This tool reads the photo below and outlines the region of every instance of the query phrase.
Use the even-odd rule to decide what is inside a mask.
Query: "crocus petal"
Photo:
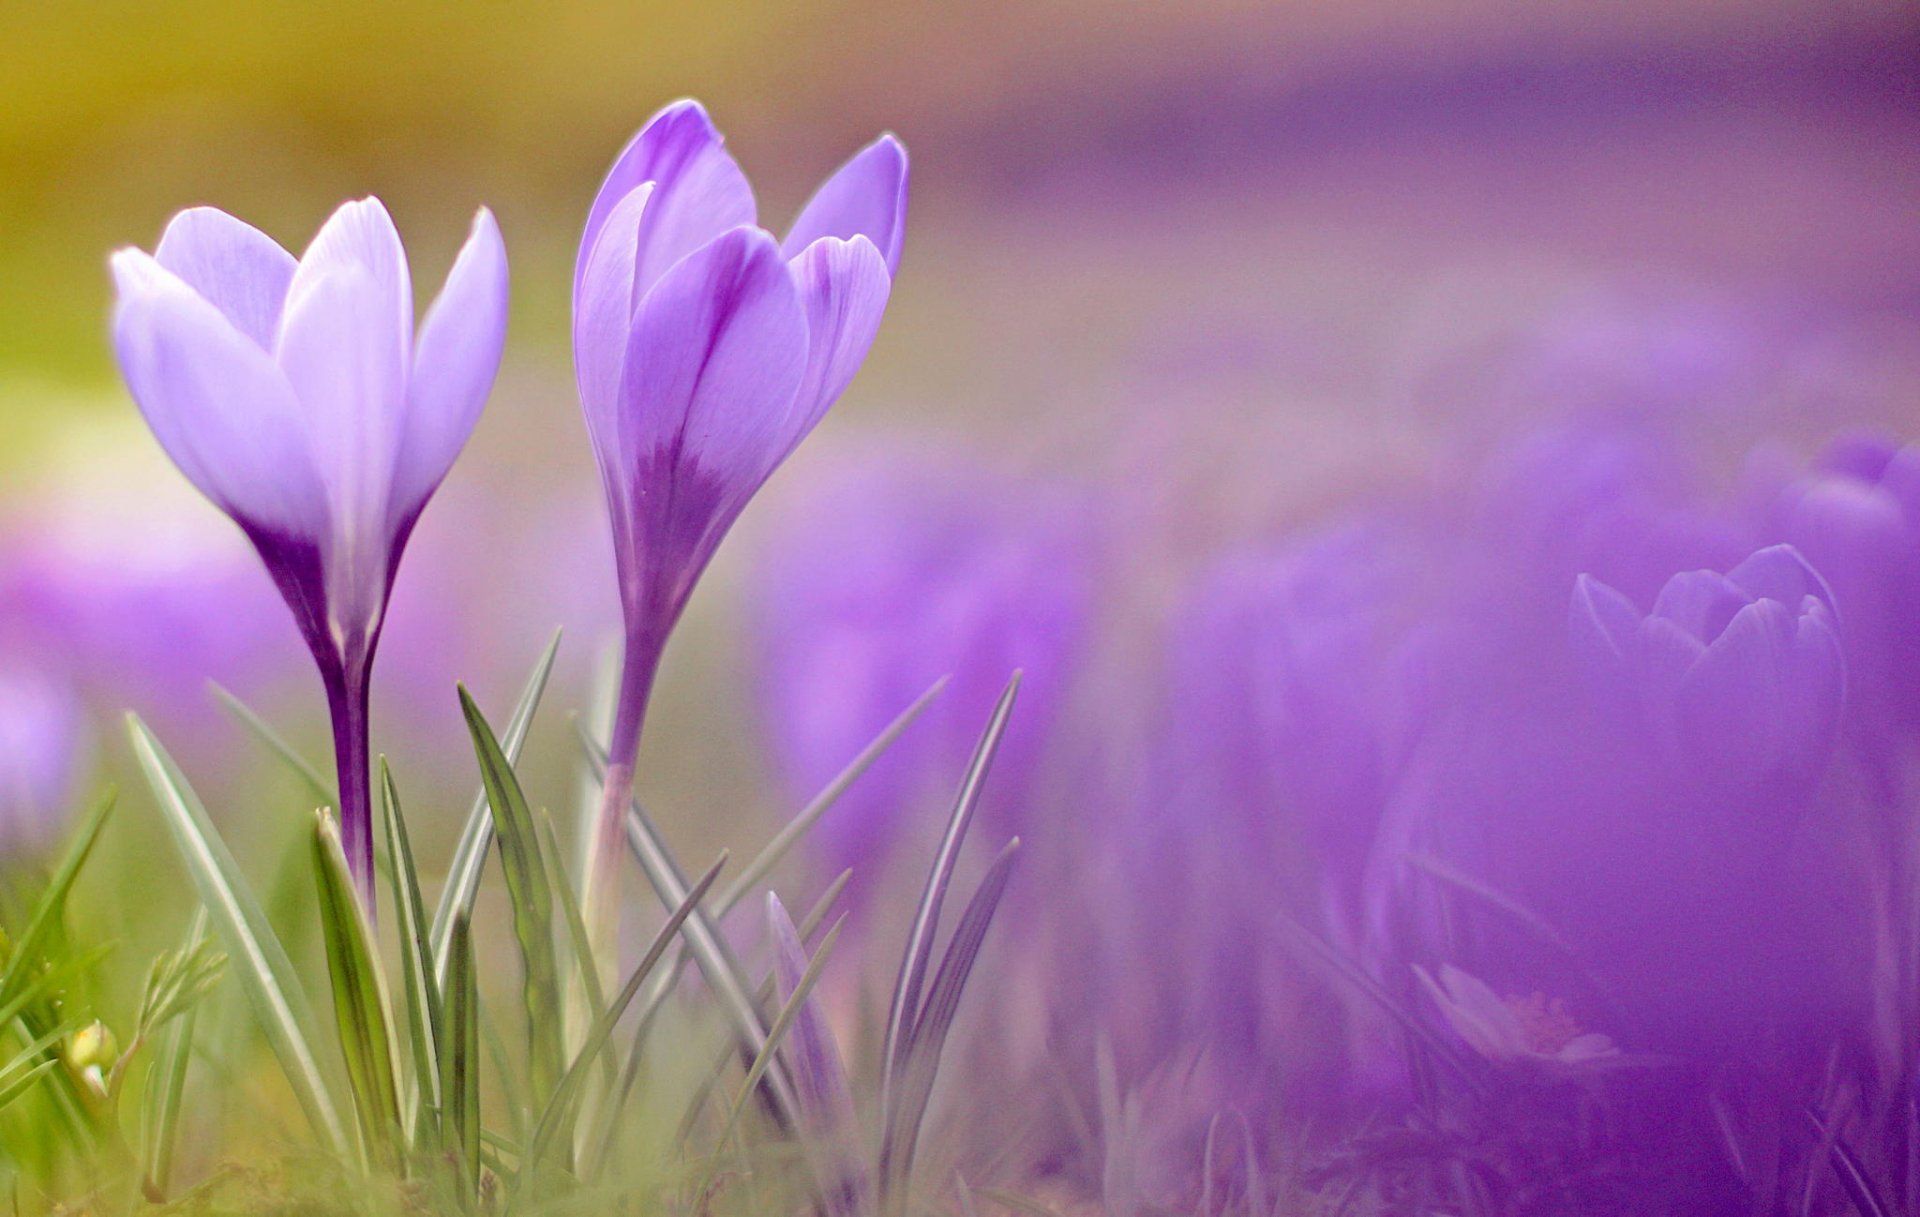
[[[1689,673],[1705,652],[1706,644],[1674,622],[1662,617],[1649,617],[1640,627],[1638,648],[1634,656],[1634,673],[1652,718],[1663,729],[1671,726],[1672,700]]]
[[[130,390],[162,446],[186,476],[213,501],[244,524],[290,536],[315,537],[325,528],[327,496],[308,454],[300,409],[287,381],[268,355],[237,329],[216,307],[142,251],[122,250],[112,260],[120,296],[113,323],[116,352]]]
[[[795,397],[807,360],[807,324],[794,281],[771,238],[756,228],[734,228],[676,266],[646,295],[633,327],[623,380],[622,446],[631,459],[666,451],[677,464],[699,464],[750,495],[784,452]]]
[[[421,327],[407,394],[407,407],[390,507],[397,516],[412,519],[441,481],[476,424],[498,370],[507,325],[508,273],[505,249],[494,217],[484,208],[477,213],[469,237]]]
[[[643,294],[674,263],[730,228],[754,223],[756,212],[751,187],[700,104],[689,99],[672,104],[651,119],[617,159],[591,207],[576,264],[575,295],[577,308],[586,268],[602,228],[623,199],[646,181],[657,184],[639,234],[635,272],[636,294]]]
[[[1881,479],[1881,485],[1900,504],[1908,519],[1916,528],[1920,528],[1920,444],[1909,444],[1897,451],[1890,460]]]
[[[1848,429],[1830,438],[1813,460],[1814,469],[1867,482],[1876,482],[1882,477],[1898,446],[1892,438],[1879,431],[1863,429]]]
[[[1804,740],[1810,753],[1821,756],[1830,743],[1838,721],[1848,679],[1842,643],[1833,613],[1820,601],[1810,596],[1803,600],[1793,639],[1786,703],[1783,707],[1783,721],[1788,738]]]
[[[1778,601],[1784,605],[1797,605],[1805,596],[1814,596],[1830,606],[1834,603],[1833,593],[1827,583],[1792,545],[1774,545],[1757,551],[1729,572],[1726,579],[1754,598],[1764,597]]]
[[[654,187],[647,182],[620,200],[600,229],[584,267],[576,297],[573,330],[576,379],[592,443],[604,462],[617,447],[621,379],[637,301],[634,284],[640,223]]]
[[[217,209],[200,207],[182,211],[169,223],[153,257],[222,312],[238,330],[264,349],[271,349],[296,262],[277,242],[253,227]]]
[[[1576,579],[1570,614],[1570,625],[1575,652],[1592,671],[1599,673],[1623,669],[1632,653],[1643,616],[1625,595],[1588,575],[1582,574]]]
[[[808,433],[853,379],[877,335],[892,283],[878,250],[865,236],[845,240],[825,236],[811,244],[793,261],[792,266],[809,329],[809,362],[796,401],[796,419],[789,449]]]
[[[329,604],[337,619],[349,625],[367,625],[382,607],[387,569],[387,523],[406,394],[408,352],[383,314],[390,290],[358,267],[344,266],[304,285],[296,281],[282,326],[278,360],[301,405],[315,462],[329,486],[334,549],[328,553]]]
[[[611,501],[633,504],[643,514],[630,534],[642,538],[638,549],[621,545],[622,588],[629,612],[676,613],[724,532],[787,450],[796,393],[807,362],[807,325],[794,282],[771,237],[756,228],[732,230],[676,265],[644,298],[628,348],[622,386],[617,467],[604,469]],[[652,599],[645,610],[635,596]]]
[[[816,994],[805,998],[793,1021],[790,1036],[795,1086],[815,1135],[829,1135],[851,1126],[854,1115],[852,1096],[843,1063]],[[768,928],[774,956],[775,1001],[783,1007],[792,1000],[810,962],[795,926],[775,893],[767,893]]]
[[[1790,738],[1783,718],[1794,678],[1791,654],[1798,625],[1793,613],[1775,600],[1759,600],[1743,608],[1708,648],[1680,686],[1676,699],[1676,724],[1682,744],[1724,772],[1741,779],[1757,780],[1786,768],[1796,768],[1812,741]]]
[[[1717,571],[1697,570],[1674,575],[1664,586],[1656,599],[1651,615],[1671,621],[1696,638],[1709,643],[1718,636],[1735,614],[1754,597]]]
[[[325,222],[302,256],[288,290],[287,312],[292,310],[295,299],[319,281],[349,269],[368,276],[378,288],[378,311],[367,314],[363,323],[370,327],[381,324],[384,317],[403,353],[402,372],[410,360],[413,339],[414,309],[409,267],[401,240],[385,207],[376,197],[342,204]],[[288,318],[282,313],[283,332]],[[367,304],[376,303],[370,295]]]
[[[909,192],[909,167],[905,149],[892,134],[884,134],[849,160],[820,186],[796,219],[782,247],[790,259],[824,236],[850,240],[857,235],[867,237],[883,255],[889,276],[897,272],[903,243]]]

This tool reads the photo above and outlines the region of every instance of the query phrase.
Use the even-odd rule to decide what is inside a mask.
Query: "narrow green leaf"
[[[545,1103],[562,1073],[561,1014],[554,935],[552,890],[533,817],[514,771],[492,731],[463,686],[459,691],[462,710],[473,738],[508,887],[514,931],[523,964],[523,997],[528,1037],[529,1083],[534,1104]]]
[[[1861,1217],[1890,1217],[1894,1210],[1880,1195],[1864,1165],[1836,1129],[1831,1127],[1814,1108],[1807,1108],[1805,1113],[1828,1154],[1832,1168],[1849,1200]]]
[[[388,762],[384,756],[379,761],[380,797],[389,864],[388,870],[400,947],[407,1027],[417,1093],[413,1097],[415,1138],[420,1141],[429,1131],[423,1126],[435,1119],[440,1104],[438,1059],[443,1045],[444,1026],[440,992],[433,973],[431,951],[416,867],[400,801]]]
[[[96,802],[77,833],[47,886],[38,899],[25,929],[8,956],[4,971],[0,971],[0,1006],[10,1006],[38,976],[47,944],[61,924],[68,895],[96,844],[107,817],[115,804],[117,792],[110,786]]]
[[[481,1126],[479,1110],[480,1056],[480,1016],[476,969],[471,940],[469,919],[464,911],[454,912],[447,957],[449,967],[445,991],[445,1050],[440,1057],[441,1075],[443,1151],[455,1159],[461,1198],[470,1206],[478,1201]]]
[[[769,1028],[766,1044],[753,1059],[730,1107],[720,1140],[723,1145],[731,1140],[748,1103],[754,1095],[764,1077],[770,1074],[783,1043],[802,1011],[830,956],[845,923],[843,917],[828,932]],[[722,1160],[717,1152],[711,1159],[705,1181],[695,1193],[699,1200],[694,1207],[696,1211],[703,1208]]]
[[[898,715],[797,814],[786,824],[734,879],[717,899],[721,916],[739,904],[813,826],[928,707],[944,689],[950,678],[943,675]]]
[[[145,1167],[148,1181],[162,1198],[170,1186],[179,1128],[179,1115],[188,1070],[197,1015],[197,1006],[189,1006],[163,1031],[148,1078],[144,1099],[146,1160]],[[206,908],[196,908],[181,949],[191,951],[204,940],[209,928]]]
[[[752,987],[740,962],[717,928],[716,920],[698,906],[683,926],[682,934],[688,950],[734,1026],[743,1057],[750,1060],[764,1049],[766,1038],[764,1015],[752,995]],[[674,909],[685,901],[689,888],[685,873],[636,799],[630,802],[626,819],[627,842],[665,908]],[[795,1127],[796,1104],[785,1073],[777,1064],[767,1074],[767,1097],[776,1118],[787,1128]],[[580,737],[596,782],[604,782],[607,763],[606,751],[584,732]]]
[[[913,1159],[945,1045],[965,987],[1008,882],[1019,842],[1015,837],[995,858],[960,918],[910,1034],[893,1106],[884,1112],[880,1172],[889,1195],[902,1195],[910,1178]]]
[[[1401,855],[1409,865],[1454,888],[1477,899],[1511,919],[1518,926],[1567,957],[1577,959],[1577,953],[1570,943],[1549,923],[1519,902],[1432,855],[1411,852]]]
[[[448,947],[454,913],[459,912],[470,918],[492,840],[493,824],[484,788],[475,798],[455,850],[448,875],[437,904],[430,935],[438,981],[445,992]],[[509,765],[517,762],[552,671],[562,634],[556,630],[534,667],[508,719],[506,730],[501,742]]]
[[[679,906],[674,909],[611,1004],[600,1011],[566,1073],[537,1122],[523,1166],[523,1182],[534,1178],[551,1146],[568,1138],[581,1088],[594,1060],[605,1054],[610,1068],[613,1063],[606,1050],[615,1026],[717,878],[727,860],[724,853],[697,882]]]
[[[201,802],[164,748],[137,715],[127,716],[134,753],[148,781],[214,927],[228,951],[233,970],[309,1122],[335,1152],[348,1154],[351,1147],[302,1026],[310,1020],[306,999],[292,967]]]
[[[1327,969],[1334,977],[1346,981],[1400,1025],[1415,1040],[1449,1066],[1461,1080],[1477,1093],[1485,1089],[1479,1073],[1464,1057],[1422,1020],[1405,1009],[1390,992],[1355,962],[1347,957],[1298,920],[1283,912],[1276,915],[1278,925],[1306,955]]]
[[[978,741],[960,785],[955,804],[925,886],[905,944],[900,970],[895,984],[882,1046],[880,1098],[882,1111],[891,1111],[896,1076],[905,1064],[911,1031],[918,1021],[921,991],[932,956],[942,904],[989,770],[1005,731],[1023,675],[1016,669],[1002,693]]]
[[[338,807],[340,800],[332,781],[326,777],[262,717],[256,713],[234,694],[216,682],[209,681],[211,691],[227,712],[298,779],[307,790],[313,807]]]
[[[0,1110],[3,1110],[23,1095],[41,1078],[59,1063],[55,1059],[43,1059],[16,1077],[10,1075],[0,1075]]]
[[[405,1157],[405,1145],[388,1001],[372,937],[340,841],[338,826],[328,811],[316,812],[312,846],[321,924],[333,995],[337,1030],[364,1145],[370,1158],[390,1169],[399,1169]]]
[[[564,867],[564,854],[551,816],[542,808],[535,817],[542,844],[542,853],[549,869],[549,880],[560,905],[585,1003],[587,1025],[598,1019],[606,1004],[585,919]],[[608,1085],[612,1085],[616,1079],[617,1066],[610,1056],[604,1059]]]

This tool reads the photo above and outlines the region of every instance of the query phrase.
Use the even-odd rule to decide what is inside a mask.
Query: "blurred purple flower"
[[[856,155],[822,185],[782,242],[757,225],[752,189],[698,102],[681,101],[656,114],[617,159],[589,212],[574,280],[574,349],[577,384],[608,500],[626,630],[626,646],[589,887],[599,894],[609,885],[647,702],[662,650],[700,574],[747,501],[815,425],[856,374],[880,325],[904,238],[908,169],[903,147],[885,135]]]
[[[83,710],[75,690],[12,658],[0,666],[0,856],[43,849],[56,839],[70,810],[74,782],[85,748],[86,729]]]
[[[1396,627],[1407,611],[1400,601],[1412,593],[1409,574],[1397,563],[1398,540],[1381,527],[1356,523],[1275,551],[1244,551],[1227,556],[1203,576],[1172,624],[1170,732],[1177,738],[1179,781],[1191,786],[1213,829],[1226,829],[1218,818],[1231,809],[1238,815],[1232,832],[1245,846],[1282,829],[1317,846],[1335,878],[1356,871],[1373,832],[1408,708],[1393,667]]]
[[[189,209],[172,219],[154,255],[123,248],[112,260],[118,295],[113,335],[123,375],[155,435],[182,472],[245,531],[275,579],[320,667],[333,719],[345,850],[371,907],[372,860],[367,743],[368,678],[398,562],[414,524],[477,421],[498,368],[506,320],[507,268],[498,229],[484,208],[416,338],[413,294],[405,252],[384,206],[370,199],[343,205],[327,222],[298,262],[264,234],[214,208]]]
[[[1085,502],[1063,489],[999,474],[948,454],[883,447],[831,462],[805,484],[760,545],[752,598],[760,642],[759,684],[775,762],[795,803],[816,793],[902,710],[943,675],[952,677],[945,691],[846,794],[811,836],[835,866],[879,862],[895,842],[909,810],[929,796],[950,794],[999,692],[1015,668],[1025,671],[1020,705],[1008,726],[981,812],[1002,831],[1022,831],[1041,811],[1032,806],[1057,740],[1060,714],[1088,642],[1094,594],[1094,525]]]
[[[1730,565],[1752,550],[1755,542],[1733,523],[1704,508],[1691,461],[1670,428],[1649,427],[1601,417],[1564,423],[1532,433],[1499,454],[1483,471],[1479,513],[1494,557],[1504,564],[1515,603],[1538,602],[1558,630],[1565,580],[1586,572],[1632,597],[1653,597],[1673,570]]]
[[[1915,605],[1920,605],[1920,447],[1899,448],[1864,434],[1838,437],[1809,472],[1783,489],[1774,510],[1778,535],[1799,549],[1832,585],[1835,609],[1843,620],[1856,723],[1874,737],[1920,730],[1920,630],[1914,626]]]
[[[1762,549],[1724,575],[1709,571],[1686,572],[1669,579],[1648,615],[1614,589],[1584,574],[1576,582],[1570,619],[1576,650],[1602,682],[1636,697],[1653,728],[1684,758],[1746,782],[1814,777],[1827,760],[1843,700],[1846,674],[1830,589],[1791,546]]]
[[[0,522],[0,645],[27,656],[44,672],[76,686],[90,706],[135,710],[155,723],[179,754],[209,767],[231,732],[210,729],[220,713],[205,684],[214,680],[259,707],[276,697],[303,665],[290,617],[244,537],[205,505],[153,444],[142,423],[120,415],[76,436],[71,457],[57,451],[41,463],[32,492]]]

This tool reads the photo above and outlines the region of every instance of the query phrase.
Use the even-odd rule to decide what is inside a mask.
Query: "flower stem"
[[[375,906],[369,741],[369,665],[348,663],[325,677],[333,735],[340,806],[338,810],[343,850],[362,904],[371,923],[375,914]]]
[[[608,755],[608,765],[597,810],[582,904],[595,959],[604,979],[617,974],[618,956],[619,863],[625,852],[624,822],[632,797],[638,747],[660,655],[660,646],[643,637],[629,639],[624,658]]]

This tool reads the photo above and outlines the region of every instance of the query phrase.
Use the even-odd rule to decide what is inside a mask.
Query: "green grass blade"
[[[116,801],[116,791],[110,786],[95,803],[35,906],[27,925],[8,956],[4,971],[0,971],[0,1006],[11,1006],[38,976],[46,946],[61,924],[68,895],[98,840],[102,828]]]
[[[604,1056],[612,1070],[613,1060],[607,1050],[614,1029],[643,984],[680,933],[682,928],[714,883],[727,860],[724,853],[695,884],[684,901],[674,909],[611,1004],[601,1009],[559,1086],[541,1114],[530,1142],[523,1169],[529,1181],[538,1171],[551,1145],[568,1139],[581,1088],[594,1060]]]
[[[1016,837],[996,857],[961,916],[927,992],[925,1002],[910,1034],[893,1106],[883,1112],[883,1135],[879,1171],[890,1196],[902,1196],[910,1177],[913,1158],[946,1041],[958,1009],[959,1002],[1010,877],[1019,842]]]
[[[520,784],[496,737],[463,686],[459,691],[462,710],[473,738],[507,883],[514,931],[523,964],[523,1002],[527,1022],[530,1101],[542,1105],[552,1093],[562,1072],[561,1014],[553,920],[553,895],[535,824]]]
[[[744,1055],[749,1059],[764,1053],[767,1041],[762,1012],[742,966],[713,919],[698,905],[682,927],[682,935],[699,969],[733,1024]],[[662,903],[675,908],[685,900],[689,889],[685,876],[656,828],[637,804],[629,807],[626,824],[629,847],[641,864]],[[783,1067],[776,1061],[765,1073],[767,1100],[776,1119],[785,1127],[796,1128],[798,1107]]]
[[[320,918],[333,996],[337,1030],[362,1137],[369,1158],[392,1170],[400,1168],[406,1153],[388,1000],[370,929],[343,852],[338,827],[328,811],[316,813],[312,845]]]
[[[0,1111],[4,1109],[23,1095],[48,1072],[60,1064],[56,1059],[46,1058],[32,1065],[19,1076],[10,1078],[6,1075],[0,1075]]]
[[[310,1021],[306,999],[290,963],[202,804],[163,747],[136,714],[127,716],[134,753],[151,787],[193,882],[228,953],[233,971],[309,1122],[337,1154],[351,1153],[350,1145],[302,1025]]]
[[[730,1106],[728,1116],[719,1139],[722,1146],[731,1140],[747,1105],[756,1092],[763,1078],[771,1074],[782,1044],[803,1010],[830,956],[845,922],[843,917],[828,932],[769,1028],[766,1044],[750,1063],[747,1073]],[[696,1211],[703,1208],[719,1166],[720,1157],[717,1152],[711,1160],[705,1181],[696,1193],[700,1200],[695,1206]]]
[[[440,1056],[442,1107],[442,1149],[455,1161],[459,1195],[471,1207],[478,1199],[481,1128],[479,1102],[480,1080],[480,1016],[476,970],[468,918],[464,912],[455,912],[447,957],[449,968],[445,989],[446,1049]]]
[[[564,867],[564,854],[551,817],[543,808],[536,816],[536,825],[541,837],[542,852],[548,866],[550,883],[560,906],[572,951],[583,997],[587,1007],[585,1021],[590,1026],[607,1006],[583,912],[575,895]],[[608,1085],[616,1080],[616,1063],[609,1056],[605,1062]]]
[[[339,807],[339,797],[332,782],[268,723],[234,694],[216,682],[209,681],[211,691],[227,712],[273,756],[298,778],[309,793],[312,807]]]
[[[1831,1166],[1850,1202],[1860,1217],[1890,1217],[1894,1210],[1879,1194],[1867,1169],[1841,1135],[1827,1123],[1814,1108],[1806,1108],[1805,1113],[1829,1158]]]
[[[944,689],[950,678],[943,676],[898,715],[796,815],[779,831],[722,892],[717,901],[721,916],[740,903],[810,829],[928,707]]]
[[[444,1026],[440,992],[433,973],[431,951],[416,867],[399,797],[386,757],[379,761],[379,785],[382,816],[390,864],[388,870],[400,947],[407,1027],[415,1084],[413,1124],[416,1142],[425,1139],[426,1125],[440,1106],[438,1057],[443,1045]]]
[[[1281,911],[1276,914],[1277,923],[1301,954],[1322,967],[1331,977],[1345,981],[1401,1026],[1419,1044],[1449,1066],[1462,1082],[1477,1094],[1485,1087],[1479,1073],[1465,1057],[1423,1020],[1409,1011],[1359,964],[1349,958],[1296,918]]]
[[[457,911],[470,918],[492,840],[493,824],[484,788],[474,800],[458,842],[446,880],[437,903],[430,936],[436,968],[435,975],[444,993],[447,970],[447,956],[453,917]],[[561,638],[557,629],[536,663],[510,715],[501,742],[509,764],[516,764],[550,677]]]
[[[170,1184],[177,1143],[181,1108],[198,1010],[197,1005],[188,1007],[162,1033],[149,1074],[145,1102],[146,1179],[157,1195],[164,1198]],[[209,929],[205,907],[195,909],[182,949],[190,950],[204,939]]]
[[[987,775],[1006,728],[1022,677],[1016,670],[1008,682],[981,735],[963,777],[956,800],[907,937],[890,1007],[882,1046],[880,1100],[883,1112],[891,1109],[895,1078],[905,1063],[911,1031],[918,1021],[921,993],[934,948],[941,907]]]
[[[682,928],[682,936],[691,955],[734,1026],[744,1057],[750,1060],[764,1049],[766,1034],[763,1013],[752,995],[754,989],[736,955],[718,930],[716,920],[705,910],[697,906]],[[630,802],[626,825],[628,844],[665,908],[677,908],[686,898],[689,888],[684,872],[636,799]],[[776,1066],[766,1074],[768,1098],[776,1116],[786,1127],[794,1127],[797,1107],[783,1070]],[[580,738],[596,782],[604,782],[607,760],[605,749],[584,732]]]

